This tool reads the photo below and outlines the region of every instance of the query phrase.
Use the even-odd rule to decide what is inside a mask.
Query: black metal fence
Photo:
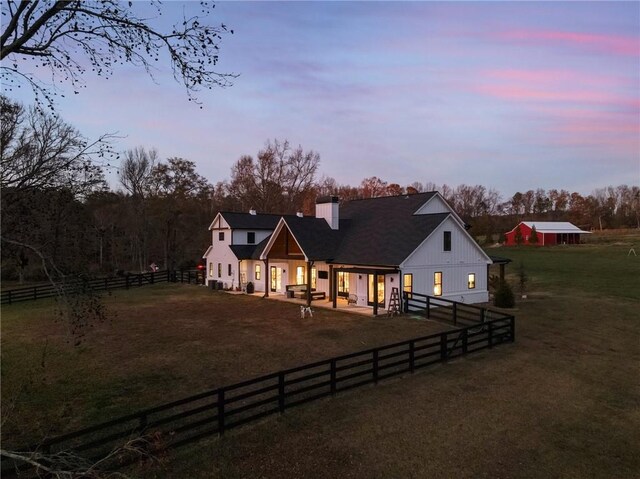
[[[405,313],[416,313],[424,316],[429,319],[433,319],[450,323],[455,326],[462,325],[471,325],[483,323],[490,320],[508,317],[506,314],[486,308],[476,306],[442,298],[411,292],[403,292],[403,305]]]
[[[0,304],[6,304],[54,297],[60,294],[70,294],[86,292],[88,290],[99,292],[117,289],[123,289],[164,282],[175,282],[204,284],[204,272],[198,270],[176,271],[163,270],[161,271],[136,274],[125,274],[111,277],[85,280],[76,278],[56,285],[50,284],[19,288],[8,290],[3,290],[0,295]]]
[[[39,451],[52,454],[62,451],[73,451],[87,457],[100,457],[129,438],[143,435],[150,439],[154,451],[175,447],[212,435],[221,434],[228,430],[276,413],[282,413],[289,408],[398,375],[412,372],[427,366],[515,340],[515,318],[504,314],[500,319],[490,320],[478,325],[469,326],[341,356],[270,374],[217,389],[142,411],[101,424],[47,440],[37,446]],[[3,474],[15,469],[16,465],[3,460]]]

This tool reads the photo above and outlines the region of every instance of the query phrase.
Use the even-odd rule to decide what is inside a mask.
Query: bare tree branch
[[[151,75],[161,55],[168,55],[175,79],[183,84],[190,100],[197,101],[196,94],[201,88],[227,87],[237,75],[214,71],[218,61],[219,44],[225,34],[234,32],[222,24],[212,25],[209,18],[214,8],[214,3],[200,2],[200,12],[177,23],[168,32],[154,25],[154,19],[140,14],[147,7],[155,8],[158,17],[162,15],[160,2],[152,2],[144,6],[112,0],[85,2],[80,0],[19,2],[9,0],[2,3],[2,15],[9,18],[0,38],[0,74],[8,91],[12,88],[11,77],[26,79],[29,86],[39,93],[47,89],[50,94],[43,97],[50,103],[55,84],[70,84],[76,92],[89,68],[97,75],[109,77],[115,65],[129,63],[143,68]],[[22,67],[25,56],[41,59],[34,66],[50,70],[54,79],[49,85]],[[85,66],[82,57],[88,59],[89,67]]]

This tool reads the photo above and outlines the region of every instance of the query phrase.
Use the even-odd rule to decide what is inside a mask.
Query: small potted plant
[[[253,294],[254,292],[254,285],[252,282],[248,282],[246,286],[246,290],[247,294]]]

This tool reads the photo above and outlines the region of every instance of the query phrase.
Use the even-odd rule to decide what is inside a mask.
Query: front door
[[[377,300],[379,307],[384,308],[385,302],[385,294],[384,290],[385,280],[385,275],[377,275]],[[368,305],[373,306],[374,304],[374,281],[375,275],[368,274]]]
[[[271,292],[280,292],[282,287],[282,268],[271,266],[270,271],[270,277],[271,281],[270,288]]]

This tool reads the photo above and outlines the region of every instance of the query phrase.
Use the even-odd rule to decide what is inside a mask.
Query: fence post
[[[224,409],[225,401],[225,393],[223,388],[218,389],[217,406],[217,412],[218,432],[221,437],[224,433],[225,429],[225,407]]]
[[[483,323],[485,322],[486,309],[485,308],[481,308],[480,315],[480,322]]]
[[[454,325],[457,325],[457,304],[455,301],[453,304],[453,321]]]
[[[411,340],[409,343],[409,368],[411,373],[413,373],[415,368],[415,341]]]
[[[409,313],[409,299],[408,294],[407,292],[403,292],[403,298],[404,302],[403,306],[404,314]]]
[[[138,286],[142,286],[142,274],[138,274],[137,277],[138,275]]]
[[[284,413],[285,409],[285,377],[284,372],[280,372],[278,376],[278,404],[280,413]]]
[[[511,338],[511,342],[515,342],[515,318],[514,316],[510,316],[510,320]]]
[[[488,323],[488,348],[492,348],[493,346],[493,323],[489,322],[491,323]]]
[[[180,282],[183,283],[184,283],[184,270],[181,269],[180,272],[181,273],[180,278]]]
[[[12,292],[10,289],[8,292],[8,304],[12,304]]]
[[[426,316],[428,320],[430,317],[430,298],[431,297],[427,296],[426,307]]]
[[[37,300],[37,289],[35,286],[33,289],[33,299],[36,300]]]
[[[462,353],[466,355],[468,351],[468,330],[466,327],[463,331],[462,336]]]
[[[139,417],[139,429],[140,431],[144,431],[146,429],[148,422],[147,415],[143,413]]]
[[[129,275],[127,275],[129,274],[125,275],[125,286],[128,291],[129,287]]]
[[[151,284],[154,284],[154,280],[155,272],[151,272]]]
[[[448,355],[447,346],[448,341],[447,340],[447,333],[441,333],[440,338],[440,351],[441,359],[442,361],[446,361]]]
[[[104,281],[104,289],[107,290],[108,290],[108,278],[105,278]]]
[[[373,377],[374,383],[378,384],[378,349],[374,349],[373,354]]]
[[[332,396],[334,396],[336,392],[337,387],[336,380],[336,361],[335,359],[331,359],[330,368],[330,389]]]

